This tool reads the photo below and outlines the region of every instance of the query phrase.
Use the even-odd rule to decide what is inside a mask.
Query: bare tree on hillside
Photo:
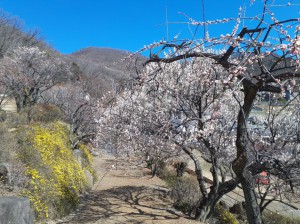
[[[19,47],[11,52],[9,55],[5,55],[4,57],[0,62],[0,80],[1,84],[7,87],[16,101],[18,111],[26,107],[37,103],[41,93],[57,84],[59,81],[61,76],[67,75],[69,71],[65,63],[51,52],[42,51],[36,47]]]
[[[23,46],[31,47],[36,46],[43,46],[44,44],[38,37],[38,32],[36,31],[23,32],[23,26],[22,22],[18,19],[8,15],[8,14],[3,11],[0,11],[0,58],[4,57],[4,55],[8,52],[9,52],[18,47]]]
[[[76,149],[80,143],[85,142],[91,142],[91,140],[95,135],[95,125],[96,125],[94,117],[95,115],[95,107],[93,101],[94,101],[81,87],[68,84],[70,85],[65,85],[57,86],[43,93],[43,98],[44,102],[53,104],[59,107],[62,111],[64,115],[63,120],[70,124],[70,133],[69,138],[73,149]]]

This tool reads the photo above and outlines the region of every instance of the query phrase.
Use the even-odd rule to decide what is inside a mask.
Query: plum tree
[[[57,84],[59,81],[61,76],[67,75],[69,71],[67,66],[60,58],[55,56],[54,53],[40,50],[38,47],[18,47],[9,54],[4,56],[0,63],[0,82],[7,87],[16,101],[18,111],[28,106],[36,104],[39,98],[41,93]]]
[[[162,152],[172,153],[174,149],[182,149],[194,162],[198,181],[202,195],[195,212],[195,218],[204,221],[210,217],[217,202],[223,195],[235,188],[240,183],[244,193],[248,221],[252,224],[262,223],[261,212],[263,205],[258,203],[255,187],[255,176],[263,171],[279,168],[278,161],[290,161],[293,167],[298,163],[296,159],[292,161],[292,152],[298,153],[298,146],[297,137],[294,131],[298,123],[296,118],[290,122],[277,116],[267,120],[267,128],[270,132],[270,138],[257,140],[258,136],[248,124],[250,114],[261,92],[281,94],[284,80],[295,79],[299,77],[300,30],[299,19],[295,18],[280,21],[275,18],[272,8],[276,2],[265,0],[263,6],[263,12],[258,16],[252,18],[256,24],[251,23],[252,28],[245,26],[241,28],[242,16],[241,10],[236,19],[236,23],[231,33],[212,38],[207,35],[201,39],[194,38],[182,41],[176,39],[169,41],[164,40],[145,46],[143,50],[150,50],[150,57],[143,72],[138,77],[128,88],[113,100],[112,107],[107,107],[99,121],[99,139],[106,135],[115,136],[114,141],[122,152],[126,150],[132,152],[146,148],[145,144],[152,148],[156,147]],[[199,151],[212,165],[213,182],[209,192],[206,190],[201,165],[194,151]],[[188,24],[192,26],[204,26],[229,22],[233,19],[198,22],[190,18]],[[229,180],[222,170],[222,163],[234,171]],[[290,114],[292,110],[289,106],[279,109],[280,115],[285,110]],[[288,122],[289,130],[279,125],[280,118],[282,122]],[[268,153],[263,154],[258,152],[264,147]],[[260,124],[261,129],[265,126]]]

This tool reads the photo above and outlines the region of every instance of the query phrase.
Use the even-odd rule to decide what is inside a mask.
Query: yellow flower
[[[26,173],[31,180],[29,182],[29,187],[22,192],[22,196],[27,196],[31,201],[39,218],[45,218],[49,217],[49,210],[53,205],[57,210],[62,210],[66,207],[74,207],[78,202],[79,192],[83,190],[87,184],[87,180],[81,167],[73,155],[69,141],[68,130],[65,124],[58,122],[53,123],[43,124],[37,123],[23,129],[23,134],[25,142],[30,142],[30,146],[26,145],[23,150],[20,150],[19,157],[26,165]],[[91,155],[86,150],[87,156]],[[70,205],[67,206],[63,203],[67,203]]]

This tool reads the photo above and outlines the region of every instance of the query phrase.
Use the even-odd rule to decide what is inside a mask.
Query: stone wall
[[[34,222],[34,215],[32,210],[30,206],[30,202],[29,199],[24,198],[10,197],[0,197],[0,224],[33,224]]]

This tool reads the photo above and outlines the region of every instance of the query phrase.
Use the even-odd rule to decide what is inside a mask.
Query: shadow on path
[[[165,190],[156,189],[142,186],[141,187],[125,186],[117,187],[106,190],[98,191],[94,192],[88,196],[84,201],[84,207],[81,208],[75,216],[66,221],[60,222],[58,223],[130,223],[134,224],[145,223],[156,223],[157,221],[168,220],[173,221],[169,223],[176,223],[176,220],[181,218],[182,214],[177,214],[175,210],[171,210],[172,205]]]

